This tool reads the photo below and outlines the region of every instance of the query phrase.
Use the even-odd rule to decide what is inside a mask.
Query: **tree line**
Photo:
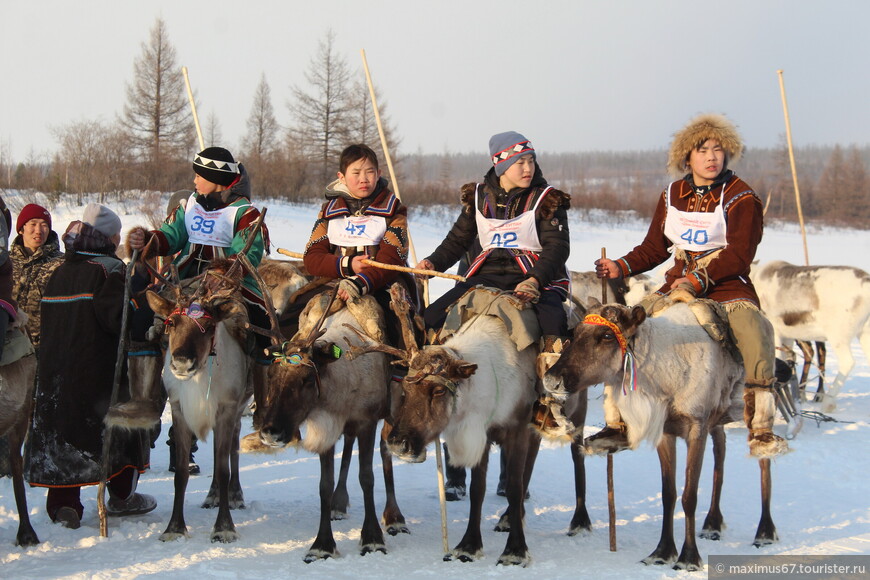
[[[190,152],[198,148],[196,131],[181,70],[163,20],[157,19],[134,65],[122,112],[112,122],[85,120],[54,129],[58,148],[51,160],[12,161],[0,143],[0,188],[41,191],[53,197],[91,193],[119,197],[130,190],[160,192],[190,187]],[[320,199],[324,185],[334,177],[341,149],[350,142],[366,142],[384,159],[368,88],[334,47],[334,37],[331,31],[322,39],[305,72],[306,85],[293,87],[287,105],[292,121],[284,128],[276,120],[271,89],[264,74],[256,88],[242,141],[233,151],[249,170],[257,198],[308,201]],[[540,163],[549,182],[571,194],[574,208],[597,209],[650,217],[660,191],[667,183],[664,149],[649,151],[550,153]],[[795,151],[803,215],[809,221],[865,227],[870,219],[870,185],[867,174],[870,147],[803,147]],[[390,121],[385,104],[375,88],[385,135],[406,204],[413,205],[456,203],[461,184],[480,179],[488,168],[488,158],[480,153],[402,154],[397,130]],[[797,209],[787,149],[784,140],[779,147],[749,151],[734,169],[767,201],[768,217],[796,221]],[[201,127],[205,146],[223,145],[220,124],[213,113]],[[153,196],[145,196],[146,203],[154,204]]]

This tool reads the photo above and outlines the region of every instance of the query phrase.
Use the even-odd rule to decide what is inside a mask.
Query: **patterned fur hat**
[[[688,170],[687,162],[691,151],[697,148],[709,139],[717,140],[726,153],[726,167],[740,158],[744,149],[742,140],[734,124],[722,115],[714,114],[703,114],[694,118],[681,130],[675,134],[669,152],[667,167],[669,173],[675,177],[680,177],[686,174]]]
[[[193,171],[210,182],[228,187],[238,178],[240,173],[239,165],[228,150],[220,147],[208,147],[196,155],[193,162]]]

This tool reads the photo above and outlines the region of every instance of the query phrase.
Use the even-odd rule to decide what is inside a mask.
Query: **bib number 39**
[[[200,216],[194,216],[190,227],[192,231],[196,231],[200,232],[204,234],[209,234],[213,233],[216,220],[212,219],[207,219]]]
[[[706,229],[699,229],[695,230],[690,228],[680,235],[680,239],[684,240],[688,244],[703,245],[708,243],[708,234]]]

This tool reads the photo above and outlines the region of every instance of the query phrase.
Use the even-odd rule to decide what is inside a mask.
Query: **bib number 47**
[[[691,228],[683,233],[680,237],[683,240],[688,244],[701,245],[707,244],[709,239],[707,230],[703,229],[699,229],[695,230]]]

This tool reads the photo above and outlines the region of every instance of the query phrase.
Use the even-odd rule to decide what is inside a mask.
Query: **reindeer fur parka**
[[[542,288],[549,286],[556,288],[563,294],[563,300],[567,295],[566,263],[570,252],[570,240],[567,222],[567,210],[570,206],[570,195],[556,189],[551,189],[536,210],[536,227],[542,251],[535,253],[499,248],[484,256],[478,236],[475,214],[475,191],[478,190],[478,205],[488,218],[511,219],[532,207],[548,185],[539,166],[537,166],[529,188],[505,192],[500,186],[494,169],[489,169],[479,190],[476,183],[465,184],[461,190],[462,211],[444,240],[428,258],[437,271],[444,271],[461,259],[466,252],[471,252],[473,268],[475,257],[482,260],[474,274],[509,274],[536,278]],[[521,261],[527,269],[524,275]]]
[[[356,215],[382,216],[386,222],[386,231],[379,245],[364,247],[366,255],[382,263],[405,267],[408,253],[407,209],[389,188],[387,180],[382,177],[377,182],[375,189],[369,197],[362,199],[353,198],[337,180],[327,186],[326,196],[328,201],[324,203],[319,213],[305,250],[304,263],[309,273],[314,276],[336,279],[347,278],[353,281],[360,289],[361,294],[369,294],[385,288],[401,277],[397,271],[368,267],[355,274],[350,266],[351,259],[358,254],[357,248],[343,248],[330,244],[328,236],[328,220]],[[413,283],[406,281],[406,285],[413,289]]]
[[[727,228],[726,237],[727,245],[721,249],[703,252],[685,252],[677,250],[674,255],[675,263],[665,274],[665,283],[657,292],[667,293],[673,281],[687,276],[692,282],[697,296],[711,299],[724,304],[743,302],[749,302],[757,307],[760,301],[749,277],[750,268],[763,233],[763,210],[761,202],[752,189],[731,171],[726,169],[710,186],[696,187],[690,174],[672,184],[671,203],[677,210],[692,212],[713,212],[724,194],[724,211]],[[648,271],[669,259],[672,244],[664,234],[664,226],[667,210],[667,188],[660,196],[648,233],[642,243],[616,261],[625,277]]]
[[[79,234],[68,246],[63,263],[54,271],[44,289],[42,307],[41,345],[33,422],[25,447],[25,476],[32,486],[59,487],[99,484],[102,467],[103,420],[111,399],[124,300],[124,263],[115,256],[115,246],[101,234],[86,224],[81,224]],[[149,443],[146,431],[116,431],[109,470],[110,478],[129,465],[143,472],[149,458]],[[127,398],[126,372],[119,392],[121,402]]]

